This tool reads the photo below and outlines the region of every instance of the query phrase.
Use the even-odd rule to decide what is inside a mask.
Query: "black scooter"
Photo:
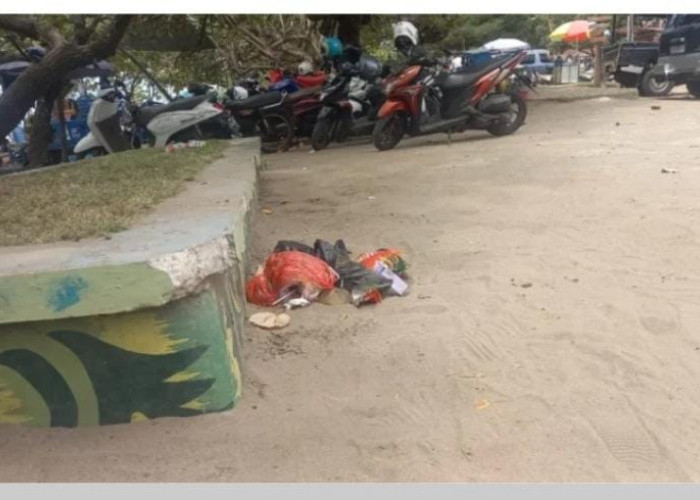
[[[364,88],[351,93],[351,83],[355,77],[361,77],[357,67],[353,65],[344,65],[339,75],[327,86],[323,90],[320,97],[323,106],[319,114],[311,136],[311,145],[314,150],[323,150],[333,141],[342,142],[351,136],[371,135],[377,117],[377,113],[384,101],[385,97],[381,83],[381,78],[377,77],[368,82],[364,82]]]

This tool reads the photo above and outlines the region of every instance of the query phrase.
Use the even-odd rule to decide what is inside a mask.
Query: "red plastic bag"
[[[337,273],[321,259],[299,251],[286,251],[271,254],[266,262],[262,273],[258,273],[247,282],[246,289],[247,300],[252,303],[263,306],[272,306],[296,287],[300,296],[310,301],[315,300],[321,291],[332,290],[338,278]]]
[[[276,295],[263,271],[251,278],[246,285],[246,295],[248,302],[263,306],[272,305],[277,299]]]

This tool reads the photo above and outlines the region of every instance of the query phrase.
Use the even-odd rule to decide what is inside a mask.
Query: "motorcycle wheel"
[[[337,124],[335,132],[335,140],[339,143],[345,142],[350,136],[352,130],[353,122],[351,118],[343,119]]]
[[[294,136],[294,129],[287,118],[278,114],[271,114],[265,116],[258,124],[261,140],[261,150],[266,153],[270,153],[287,150],[292,144]]]
[[[324,118],[317,121],[313,129],[311,136],[311,146],[316,151],[324,150],[329,145],[333,138],[333,132],[335,121],[331,118]]]
[[[402,113],[394,113],[384,118],[378,120],[374,127],[372,134],[374,146],[380,151],[385,151],[394,148],[400,141],[406,131],[407,125],[406,116]]]
[[[511,111],[509,112],[508,119],[497,120],[490,125],[487,129],[488,132],[495,136],[504,136],[512,134],[515,132],[524,124],[527,113],[527,106],[525,101],[519,94],[511,94]]]

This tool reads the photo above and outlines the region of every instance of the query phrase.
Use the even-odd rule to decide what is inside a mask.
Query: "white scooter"
[[[142,107],[127,105],[126,121],[134,128],[143,127],[153,135],[153,147],[163,147],[172,140],[185,140],[197,138],[197,125],[223,113],[223,107],[209,101],[211,95],[201,95],[194,97],[176,100],[168,104]],[[104,151],[111,153],[132,149],[132,142],[124,130],[123,116],[119,109],[119,100],[126,98],[128,103],[128,94],[118,91],[118,83],[113,87],[100,90],[98,97],[92,104],[88,114],[87,121],[90,132],[78,142],[74,149],[75,154],[83,156]]]

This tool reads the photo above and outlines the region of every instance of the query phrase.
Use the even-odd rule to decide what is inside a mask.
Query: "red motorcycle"
[[[373,131],[373,141],[376,148],[382,151],[394,148],[407,132],[411,137],[439,132],[460,132],[470,129],[484,129],[497,137],[512,134],[523,125],[527,112],[526,103],[521,93],[509,91],[507,87],[509,77],[526,55],[525,51],[512,55],[503,56],[482,65],[452,73],[437,70],[432,62],[422,61],[405,69],[385,81],[386,100],[378,112],[378,119]]]

